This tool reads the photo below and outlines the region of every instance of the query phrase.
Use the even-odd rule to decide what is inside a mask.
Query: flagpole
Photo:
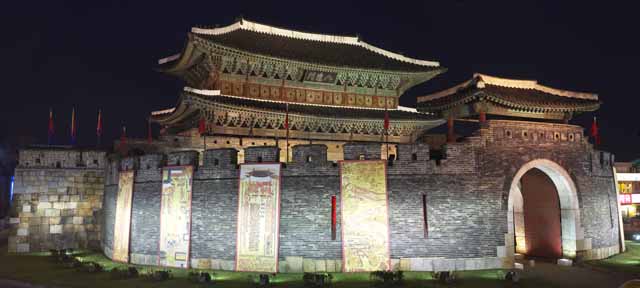
[[[51,146],[53,141],[54,131],[53,115],[53,111],[52,108],[50,108],[48,130],[48,145]]]
[[[96,130],[97,144],[98,147],[101,146],[102,127],[102,122],[101,109],[98,109],[98,117]]]

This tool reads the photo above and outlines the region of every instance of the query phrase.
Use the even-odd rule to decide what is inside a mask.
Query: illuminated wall
[[[236,270],[241,271],[268,272],[277,272],[278,260],[279,222],[280,180],[280,163],[276,164],[245,164],[241,166],[240,176],[237,231]]]
[[[134,171],[124,171],[119,173],[119,178],[117,194],[115,222],[114,229],[113,254],[113,261],[129,262],[129,243],[131,219],[131,212],[134,176]]]
[[[390,269],[389,235],[388,216],[388,203],[386,187],[386,165],[384,161],[342,161],[341,166],[341,193],[343,257],[343,272],[352,272],[386,270]]]
[[[159,264],[163,266],[176,267],[188,267],[190,241],[191,217],[191,198],[193,167],[189,166],[184,166],[180,167],[167,167],[162,170],[162,190],[160,220]]]

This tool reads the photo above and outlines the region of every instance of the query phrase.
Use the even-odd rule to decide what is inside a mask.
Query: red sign
[[[627,205],[632,204],[632,194],[620,194],[619,197],[619,203],[622,205]]]

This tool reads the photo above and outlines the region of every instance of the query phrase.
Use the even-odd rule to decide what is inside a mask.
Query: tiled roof
[[[373,46],[355,37],[308,33],[274,27],[245,20],[241,20],[229,26],[211,29],[197,28],[191,29],[194,35],[223,46],[261,55],[280,58],[326,65],[345,67],[397,71],[408,71],[412,72],[429,71],[440,68],[438,62],[414,59]]]
[[[513,109],[542,112],[547,111],[565,112],[580,111],[592,111],[598,109],[600,103],[596,94],[566,91],[543,86],[534,81],[504,79],[480,74],[476,74],[473,79],[451,88],[430,95],[418,97],[418,106],[425,111],[439,111],[481,99]]]

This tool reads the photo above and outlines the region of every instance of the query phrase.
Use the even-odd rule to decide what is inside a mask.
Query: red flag
[[[76,126],[75,108],[76,107],[72,108],[71,125],[71,143],[72,145],[76,144],[77,127]]]
[[[98,113],[97,122],[96,133],[97,137],[101,137],[102,135],[102,121],[101,110],[99,110]]]
[[[199,134],[201,134],[201,136],[206,133],[206,125],[204,117],[201,117],[199,121]]]
[[[599,145],[600,145],[600,138],[599,131],[596,119],[596,117],[594,116],[592,124],[590,133],[591,135],[594,139],[594,144]]]
[[[52,143],[53,137],[55,132],[54,128],[53,115],[52,108],[50,108],[49,118],[48,129],[48,144],[51,145]]]
[[[126,126],[123,125],[122,127],[122,131],[120,139],[119,148],[124,154],[125,150],[125,149],[127,141],[126,130]]]

